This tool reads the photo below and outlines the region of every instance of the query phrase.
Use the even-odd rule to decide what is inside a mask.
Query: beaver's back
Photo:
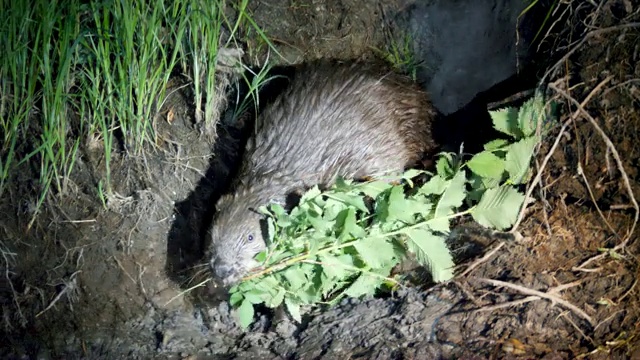
[[[426,93],[419,89],[410,79],[391,72],[378,65],[357,63],[344,64],[324,62],[303,66],[297,70],[287,90],[276,99],[258,118],[258,131],[248,144],[240,177],[240,182],[249,187],[256,182],[264,183],[274,180],[290,182],[292,187],[308,186],[331,182],[337,175],[354,178],[390,171],[401,171],[408,165],[419,160],[423,153],[434,148],[431,136],[431,124],[436,114]]]

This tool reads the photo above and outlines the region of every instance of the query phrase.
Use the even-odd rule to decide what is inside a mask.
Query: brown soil
[[[210,287],[183,293],[208,276],[203,256],[203,233],[214,210],[211,205],[230,182],[244,136],[236,123],[224,120],[215,146],[202,138],[193,123],[193,109],[187,92],[176,91],[156,119],[161,144],[142,158],[116,152],[112,166],[115,196],[104,209],[95,190],[104,165],[100,150],[87,141],[64,193],[51,193],[36,221],[29,227],[37,197],[36,166],[23,165],[0,202],[0,264],[4,270],[0,282],[3,334],[1,354],[4,358],[131,358],[204,359],[257,358],[272,359],[348,358],[403,359],[454,358],[467,359],[512,358],[568,359],[640,358],[640,294],[638,290],[638,245],[631,197],[624,179],[626,175],[636,198],[640,193],[640,105],[638,52],[640,15],[631,2],[610,0],[597,7],[579,6],[570,25],[584,20],[592,27],[585,33],[572,33],[573,42],[562,51],[573,53],[556,65],[549,79],[560,91],[549,91],[561,104],[561,123],[569,123],[541,176],[542,191],[537,189],[515,241],[480,234],[488,244],[486,258],[467,261],[460,269],[473,269],[449,283],[426,289],[412,288],[383,299],[346,300],[335,308],[311,310],[300,325],[286,318],[274,323],[272,314],[265,311],[247,333],[240,330],[222,294]],[[405,6],[404,2],[343,0],[255,1],[250,7],[256,19],[288,59],[296,62],[321,57],[353,58],[371,53],[370,47],[384,48],[384,15]],[[540,151],[537,161],[539,167],[560,131],[557,126]],[[587,119],[589,113],[615,146],[609,149],[601,134]],[[592,93],[583,113],[563,93],[582,103]],[[260,44],[251,39],[246,47],[260,54]],[[614,151],[619,155],[624,173],[616,163]],[[171,86],[181,87],[178,77]]]

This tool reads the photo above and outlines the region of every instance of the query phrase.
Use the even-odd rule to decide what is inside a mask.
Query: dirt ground
[[[24,164],[0,202],[2,338],[0,357],[12,359],[95,359],[99,358],[160,359],[448,359],[535,359],[640,359],[640,317],[638,279],[637,204],[633,198],[640,196],[640,9],[636,2],[612,0],[569,5],[566,37],[555,50],[561,55],[548,68],[549,94],[560,102],[562,128],[556,127],[540,150],[535,164],[541,180],[514,240],[477,231],[459,232],[463,236],[479,236],[489,243],[484,253],[459,265],[461,274],[451,282],[433,287],[413,287],[384,298],[346,300],[332,309],[312,309],[299,325],[286,317],[275,322],[273,314],[265,310],[246,333],[235,324],[234,315],[213,283],[189,290],[208,278],[203,237],[214,210],[211,206],[232,179],[246,132],[227,110],[221,121],[218,140],[214,145],[204,140],[194,126],[190,95],[186,89],[174,92],[156,120],[160,140],[159,149],[139,158],[116,152],[111,168],[115,196],[104,208],[95,191],[104,166],[100,150],[85,144],[65,193],[52,194],[32,227],[28,226],[37,198],[37,165]],[[388,15],[408,6],[409,1],[306,0],[251,2],[255,18],[289,61],[297,62],[320,57],[351,58],[370,55],[373,48],[384,48]],[[248,60],[259,64],[264,44],[247,39]],[[171,86],[178,89],[186,80],[176,76]]]

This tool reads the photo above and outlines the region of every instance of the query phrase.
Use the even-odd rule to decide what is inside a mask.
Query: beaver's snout
[[[224,263],[217,262],[213,264],[213,270],[217,277],[222,280],[224,286],[227,286],[237,282],[240,278],[238,271],[238,267],[233,265]]]

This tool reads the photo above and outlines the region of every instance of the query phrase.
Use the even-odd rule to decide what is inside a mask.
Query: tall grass
[[[156,144],[154,118],[166,98],[167,83],[179,64],[192,75],[196,103],[201,112],[197,112],[197,120],[207,122],[206,127],[215,128],[216,106],[216,67],[219,47],[230,44],[239,28],[249,25],[264,36],[246,10],[248,0],[232,2],[239,14],[234,24],[225,17],[225,0],[118,0],[38,0],[27,2],[3,0],[0,15],[3,20],[0,24],[0,126],[0,197],[18,166],[26,163],[39,168],[39,192],[36,214],[51,188],[64,193],[80,147],[85,142],[100,145],[104,153],[103,179],[97,186],[107,194],[111,192],[110,160],[114,151],[124,150],[124,155],[137,155]],[[226,43],[222,43],[223,26],[228,29]]]
[[[51,71],[41,71],[40,79],[42,88],[41,98],[42,108],[42,125],[40,137],[40,147],[34,150],[40,154],[41,167],[40,172],[40,182],[44,188],[38,202],[38,206],[42,203],[51,183],[54,182],[57,191],[65,192],[68,177],[73,169],[80,140],[77,136],[73,140],[69,122],[71,102],[71,96],[70,91],[73,84],[72,67],[77,63],[79,26],[78,22],[79,12],[78,4],[74,2],[66,3],[37,1],[35,13],[40,15],[40,35],[35,43],[35,48],[41,50],[39,61],[39,69],[51,69]]]
[[[2,61],[0,65],[0,124],[2,132],[2,144],[0,144],[0,196],[2,196],[10,171],[13,167],[16,155],[16,147],[27,126],[30,114],[35,104],[37,82],[39,70],[38,62],[32,56],[30,41],[37,32],[38,25],[33,21],[34,8],[26,2],[17,2],[9,7],[10,0],[4,0],[0,9],[0,15],[3,20],[0,24],[0,47],[3,52]]]
[[[417,80],[417,71],[419,63],[415,56],[412,47],[412,39],[407,32],[398,33],[395,37],[389,30],[386,35],[387,40],[387,44],[384,50],[376,48],[373,49],[377,54],[397,70],[411,77],[414,81]]]
[[[190,55],[187,59],[191,64],[191,74],[194,84],[195,120],[213,135],[215,134],[215,128],[213,122],[216,109],[214,99],[216,86],[215,67],[224,17],[222,3],[203,6],[207,1],[197,1],[201,6],[190,9],[188,39],[186,46]]]
[[[104,149],[105,179],[99,188],[104,201],[104,191],[111,194],[110,160],[114,148],[116,131],[122,135],[124,151],[139,154],[146,144],[155,145],[154,117],[166,97],[166,87],[173,69],[179,59],[180,47],[188,19],[184,18],[186,1],[174,1],[169,8],[162,1],[146,0],[124,0],[116,2],[105,2],[93,0],[89,2],[91,18],[87,20],[87,27],[95,31],[84,38],[89,58],[83,67],[83,103],[88,112],[89,134],[102,141]]]
[[[236,34],[241,28],[248,31],[252,30],[277,53],[273,45],[262,30],[253,20],[247,9],[249,1],[245,0],[232,2],[238,15],[236,21],[232,22],[224,15],[225,1],[220,1],[214,4],[204,0],[194,0],[199,6],[190,8],[189,16],[188,33],[185,49],[189,54],[183,58],[190,63],[182,67],[191,69],[191,75],[194,85],[195,121],[200,124],[208,134],[215,138],[216,133],[214,121],[217,117],[217,111],[216,90],[218,86],[216,72],[220,54],[219,50],[220,46],[228,46],[235,38]],[[228,29],[227,38],[223,44],[220,40],[223,35],[223,26]],[[259,86],[251,86],[250,96],[255,97]],[[260,80],[269,80],[261,76]]]
[[[73,168],[79,140],[70,140],[70,125],[68,121],[70,108],[70,89],[73,83],[71,73],[77,57],[77,44],[79,29],[77,20],[78,8],[76,2],[62,3],[55,1],[37,1],[33,4],[15,2],[10,5],[4,3],[1,15],[4,20],[1,35],[2,47],[6,51],[0,64],[1,99],[0,123],[3,133],[3,143],[0,155],[0,197],[16,160],[24,162],[34,158],[39,164],[39,182],[42,190],[37,202],[37,209],[41,205],[52,183],[58,191],[64,191],[67,178]],[[27,144],[30,151],[17,158],[17,144]],[[37,137],[29,138],[27,134],[31,128],[37,131]]]
[[[138,154],[146,143],[153,145],[156,139],[153,124],[154,117],[166,94],[166,86],[172,71],[178,60],[179,47],[186,27],[187,20],[176,16],[181,14],[180,7],[186,6],[184,1],[172,1],[172,8],[166,8],[163,1],[149,0],[124,0],[113,2],[105,2],[93,0],[89,2],[93,22],[88,26],[95,27],[96,34],[87,37],[87,43],[93,58],[85,67],[85,72],[93,81],[97,75],[103,77],[104,83],[97,85],[91,82],[89,84],[93,106],[102,106],[94,101],[96,95],[108,101],[110,106],[107,110],[114,113],[117,129],[122,133],[127,151]],[[105,131],[105,126],[96,118],[92,123]],[[102,87],[106,87],[106,92],[101,93]]]
[[[548,22],[551,18],[553,13],[559,4],[559,0],[553,0],[548,9],[543,20],[538,29],[534,37],[531,41],[533,44],[538,39]],[[529,4],[521,12],[518,17],[518,21],[519,20],[534,7],[541,1],[539,0],[528,0],[524,2]],[[540,6],[545,6],[549,4],[543,4]]]

